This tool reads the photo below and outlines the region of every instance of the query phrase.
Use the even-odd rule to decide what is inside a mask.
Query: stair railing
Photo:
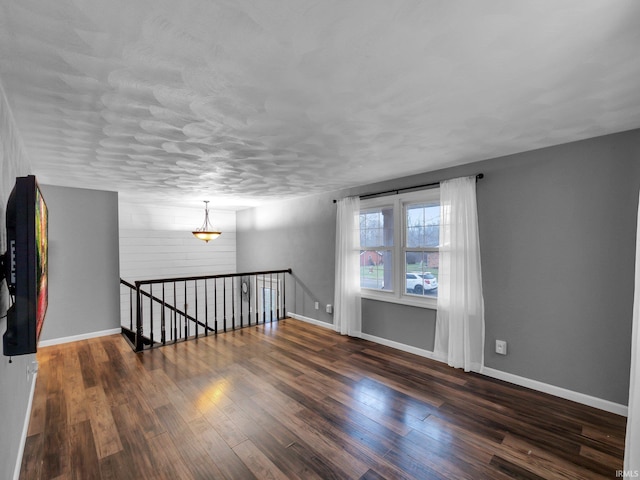
[[[286,277],[292,273],[291,269],[214,275],[142,280],[131,283],[121,279],[120,283],[125,290],[121,293],[121,308],[123,323],[123,333],[131,342],[137,352],[145,348],[165,345],[253,325],[278,321],[286,316]]]

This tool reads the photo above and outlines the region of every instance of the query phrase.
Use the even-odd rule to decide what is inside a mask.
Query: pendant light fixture
[[[204,201],[205,205],[205,219],[203,225],[198,229],[192,232],[195,237],[208,243],[209,241],[217,238],[221,235],[221,231],[216,231],[211,225],[209,219],[209,214],[208,205],[209,201]]]

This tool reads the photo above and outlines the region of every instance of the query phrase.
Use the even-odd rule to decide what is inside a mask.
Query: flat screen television
[[[7,251],[4,255],[3,260],[6,280],[12,303],[7,311],[7,329],[3,336],[3,352],[5,356],[14,356],[36,352],[48,304],[48,210],[35,176],[17,177],[7,204],[6,219],[7,241]]]

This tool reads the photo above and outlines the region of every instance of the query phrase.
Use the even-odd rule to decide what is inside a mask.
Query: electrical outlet
[[[503,340],[496,340],[495,351],[497,353],[502,355],[506,355],[507,353],[507,342]]]
[[[315,302],[315,309],[318,310],[319,308],[319,302]]]
[[[326,313],[328,314],[332,314],[333,312],[333,306],[331,304],[327,304],[326,307]]]

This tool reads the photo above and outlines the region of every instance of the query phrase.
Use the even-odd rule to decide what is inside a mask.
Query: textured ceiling
[[[120,191],[123,196],[151,202],[198,202],[208,197],[213,207],[234,206],[343,188],[614,132],[640,127],[640,0],[485,0],[481,1],[421,0],[0,0],[0,77],[35,172],[42,183]]]

